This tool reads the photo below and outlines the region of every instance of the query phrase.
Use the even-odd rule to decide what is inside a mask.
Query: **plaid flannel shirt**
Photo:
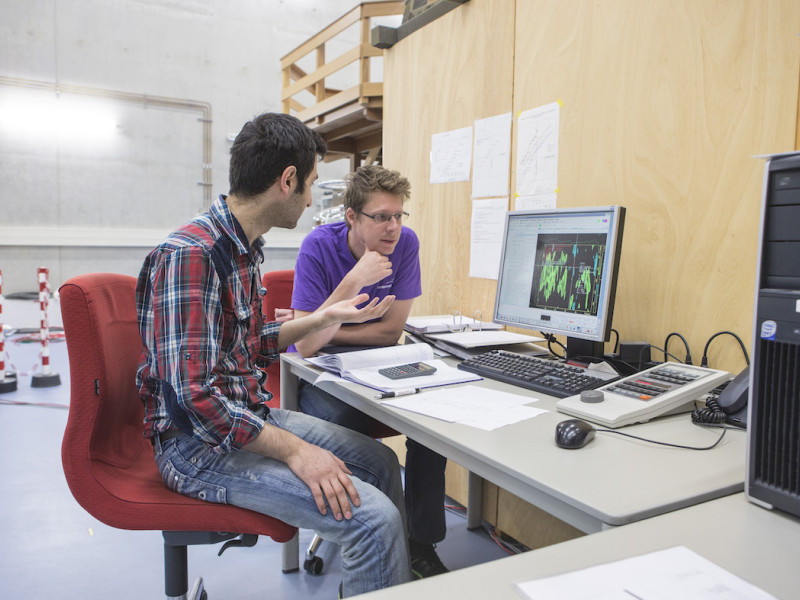
[[[267,375],[260,369],[279,357],[277,340],[280,322],[265,322],[261,307],[265,289],[261,286],[260,265],[263,259],[261,238],[249,247],[243,230],[227,207],[224,196],[220,196],[209,211],[197,217],[174,232],[146,258],[138,279],[136,294],[139,326],[144,345],[142,363],[137,374],[137,382],[145,407],[145,437],[176,427],[201,439],[218,452],[228,452],[252,441],[262,429],[272,395],[262,387]]]

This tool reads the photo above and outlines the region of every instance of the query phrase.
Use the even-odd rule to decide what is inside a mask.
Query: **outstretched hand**
[[[324,309],[327,312],[337,321],[341,323],[362,323],[371,320],[381,318],[391,306],[395,299],[395,295],[388,295],[381,300],[374,298],[362,308],[356,308],[369,299],[368,294],[360,294],[354,298],[337,302]]]

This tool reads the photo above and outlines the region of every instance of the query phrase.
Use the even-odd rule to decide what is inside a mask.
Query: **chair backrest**
[[[99,273],[73,277],[60,287],[60,301],[70,366],[70,409],[62,445],[62,464],[71,492],[80,505],[96,518],[111,526],[126,529],[150,529],[172,531],[225,531],[268,535],[277,541],[288,541],[296,531],[293,527],[267,516],[237,507],[210,503],[173,492],[164,485],[156,466],[150,441],[143,436],[143,406],[134,379],[141,359],[142,343],[137,324],[135,292],[136,278],[126,275]]]
[[[262,282],[267,291],[262,304],[262,309],[268,320],[275,319],[275,308],[291,308],[294,274],[294,270],[279,270],[263,273]],[[266,388],[273,394],[273,398],[269,405],[275,407],[280,407],[280,361],[275,361],[266,369],[267,377]]]
[[[115,274],[90,274],[72,278],[60,289],[63,320],[70,362],[71,405],[62,450],[62,459],[67,479],[76,498],[86,488],[82,484],[92,473],[89,462],[101,461],[118,468],[128,468],[140,459],[142,452],[152,451],[142,433],[143,406],[135,385],[135,375],[141,357],[142,343],[137,324],[135,298],[135,277]]]

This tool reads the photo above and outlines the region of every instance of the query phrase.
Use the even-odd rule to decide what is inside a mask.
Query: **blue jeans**
[[[267,417],[267,422],[331,452],[345,462],[353,474],[351,478],[361,500],[359,508],[351,504],[353,519],[336,521],[330,510],[324,517],[319,511],[308,487],[283,462],[243,450],[223,454],[212,452],[203,442],[185,435],[169,439],[162,445],[156,440],[156,461],[163,480],[169,488],[182,494],[211,502],[235,505],[265,514],[300,528],[312,529],[324,538],[340,545],[344,576],[343,592],[346,597],[409,581],[411,577],[406,536],[402,483],[398,461],[391,449],[368,437],[310,416],[291,411],[272,409]]]
[[[410,539],[420,544],[434,544],[443,540],[446,534],[445,503],[445,476],[446,458],[413,440],[407,439],[406,446],[407,450],[405,472],[405,505],[408,522],[408,531]],[[374,430],[375,421],[367,415],[305,381],[301,381],[299,389],[299,408],[302,412],[368,435]]]

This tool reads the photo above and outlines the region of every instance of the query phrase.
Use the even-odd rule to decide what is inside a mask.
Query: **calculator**
[[[379,369],[379,373],[391,379],[402,379],[427,375],[431,375],[436,372],[436,368],[423,362],[416,362],[407,364]]]

